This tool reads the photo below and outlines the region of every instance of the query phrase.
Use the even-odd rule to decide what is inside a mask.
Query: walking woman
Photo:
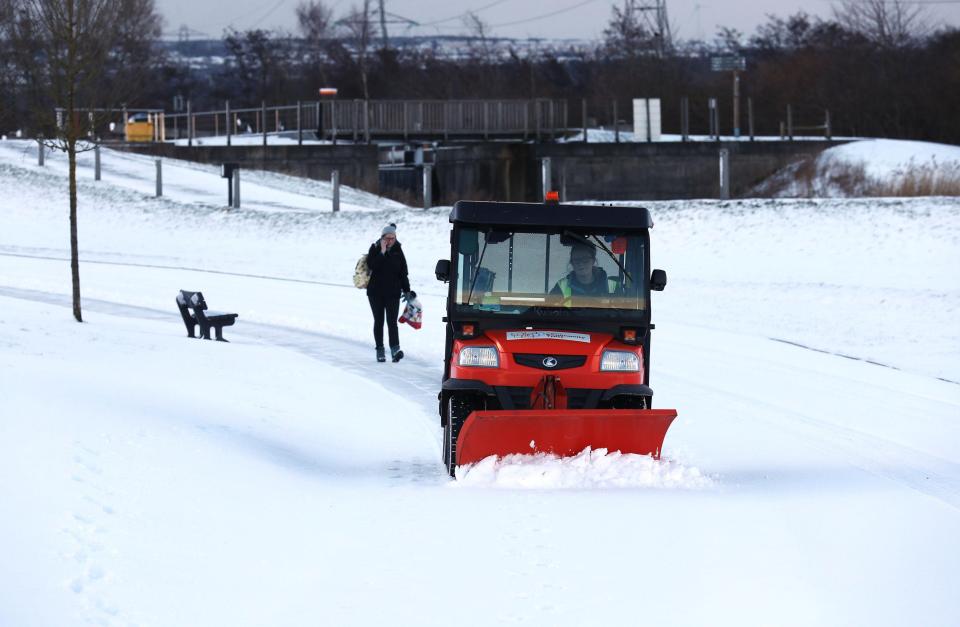
[[[380,239],[371,245],[367,255],[367,265],[371,273],[367,289],[367,294],[374,319],[373,329],[378,362],[385,362],[385,350],[383,340],[383,325],[386,318],[392,360],[394,364],[404,357],[399,345],[398,318],[400,297],[410,291],[407,265],[401,245],[396,236],[396,224],[391,223],[383,228]]]

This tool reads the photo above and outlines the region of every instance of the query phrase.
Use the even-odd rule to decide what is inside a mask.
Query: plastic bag
[[[406,323],[415,329],[420,329],[422,325],[422,307],[420,302],[417,297],[415,292],[411,291],[405,295],[406,304],[402,313],[398,321],[401,323]]]

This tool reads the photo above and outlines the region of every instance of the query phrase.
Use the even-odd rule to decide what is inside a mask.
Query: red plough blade
[[[659,457],[665,435],[677,412],[673,409],[630,410],[626,409],[603,409],[599,410],[565,410],[475,411],[466,419],[457,439],[456,464],[461,465],[472,464],[492,455],[548,453],[562,457],[575,456],[587,447]]]

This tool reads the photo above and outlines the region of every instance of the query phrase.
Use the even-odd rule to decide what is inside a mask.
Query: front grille
[[[514,354],[514,359],[518,364],[543,370],[560,370],[581,367],[586,361],[586,356],[578,355],[561,355],[539,354]],[[557,361],[556,365],[552,367],[545,366],[543,361],[551,357]]]
[[[530,398],[533,391],[533,387],[505,386],[496,386],[495,390],[502,409],[507,410],[521,410],[530,409]],[[603,390],[597,389],[566,388],[567,409],[597,409]]]

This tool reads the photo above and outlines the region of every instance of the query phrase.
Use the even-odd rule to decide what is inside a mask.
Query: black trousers
[[[368,294],[368,298],[374,318],[373,334],[377,348],[383,347],[383,327],[385,315],[388,328],[389,346],[394,347],[399,346],[398,320],[400,301],[399,297],[386,297],[376,294]]]

